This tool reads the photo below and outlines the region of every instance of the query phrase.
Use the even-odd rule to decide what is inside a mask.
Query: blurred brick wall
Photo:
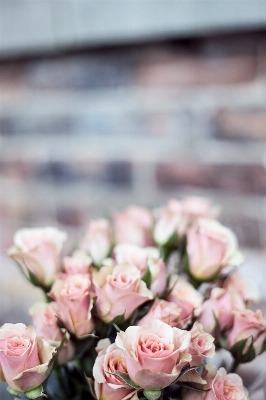
[[[264,299],[259,305],[265,310],[265,255],[266,227],[266,33],[236,35],[90,51],[81,53],[18,61],[7,60],[0,65],[1,143],[0,178],[1,255],[0,285],[1,307],[0,325],[5,322],[31,322],[27,310],[33,302],[42,299],[40,291],[32,286],[19,274],[14,263],[5,257],[4,252],[11,244],[15,230],[24,226],[57,225],[67,230],[73,238],[91,217],[107,216],[109,211],[135,203],[147,206],[158,206],[169,198],[192,194],[207,196],[222,206],[224,223],[235,230],[242,246],[253,248],[245,251],[247,260],[243,270],[261,289]],[[0,386],[0,397],[6,400],[5,384]]]
[[[0,65],[1,103],[0,127],[2,139],[0,169],[1,188],[0,213],[2,222],[1,233],[1,249],[5,250],[10,245],[14,231],[23,226],[58,225],[75,234],[78,227],[84,226],[90,217],[97,217],[132,203],[150,206],[156,206],[172,197],[194,194],[209,196],[223,207],[223,222],[235,229],[242,246],[264,248],[266,240],[266,31],[249,34],[222,36],[99,50],[35,59],[5,61]]]

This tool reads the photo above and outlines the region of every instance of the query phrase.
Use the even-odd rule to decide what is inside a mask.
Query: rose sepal
[[[146,399],[151,400],[158,400],[160,399],[162,394],[162,390],[144,390],[143,393],[146,398]]]
[[[253,335],[248,337],[249,338],[243,339],[235,343],[229,350],[237,363],[246,363],[252,361],[256,356],[255,350],[253,345],[254,341]],[[248,340],[252,342],[247,346],[247,345]],[[244,351],[246,347],[247,347],[247,351]]]

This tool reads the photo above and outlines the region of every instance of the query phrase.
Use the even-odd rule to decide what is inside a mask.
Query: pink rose
[[[174,328],[163,322],[155,319],[152,321],[142,326],[130,326],[125,332],[121,331],[117,334],[115,343],[124,353],[126,361],[128,373],[132,381],[144,389],[152,390],[165,388],[174,382],[178,377],[182,368],[191,360],[191,356],[186,351],[189,345],[191,336],[190,332]]]
[[[12,390],[19,392],[26,392],[36,388],[42,384],[45,379],[49,364],[56,352],[56,348],[52,346],[45,340],[41,337],[36,337],[35,329],[30,326],[26,327],[23,323],[13,324],[6,323],[0,329],[0,376],[2,376]]]
[[[40,302],[35,304],[30,308],[29,313],[32,318],[34,327],[37,335],[41,336],[51,344],[55,344],[60,345],[63,338],[63,334],[62,330],[58,327],[58,320],[56,310],[57,308],[56,303],[52,302],[48,303]],[[63,345],[58,357],[59,364],[62,364],[66,362],[71,359],[74,355],[75,350],[73,345],[69,338],[66,338]]]
[[[154,295],[163,293],[166,287],[166,267],[163,259],[159,258],[160,254],[159,249],[154,247],[150,247],[142,248],[138,246],[129,244],[121,244],[114,247],[114,258],[118,264],[124,263],[128,263],[133,265],[137,267],[140,271],[142,277],[144,276],[148,267],[151,275],[151,285],[150,289]]]
[[[232,327],[234,315],[233,312],[234,309],[245,309],[245,304],[243,300],[231,285],[228,289],[217,288],[213,288],[211,292],[210,299],[204,302],[201,315],[199,316],[198,321],[202,324],[204,331],[214,334],[216,325],[215,316],[218,321],[219,325],[222,330],[227,330]]]
[[[110,339],[103,339],[98,344],[96,349],[99,353],[95,361],[93,369],[93,374],[95,381],[95,391],[97,400],[115,400],[138,399],[135,388],[134,390],[119,377],[113,374],[117,372],[128,373],[127,369],[126,360],[123,351],[116,346],[116,344],[111,344]]]
[[[195,220],[202,217],[207,218],[215,218],[218,216],[219,212],[219,207],[213,205],[209,199],[201,197],[191,196],[183,199],[181,203],[182,205],[183,212],[186,217],[188,225],[192,224]]]
[[[148,300],[152,299],[153,295],[146,285],[141,279],[140,271],[133,265],[125,263],[114,266],[104,266],[98,271],[94,271],[93,276],[93,280],[95,288],[96,302],[96,308],[99,316],[106,322],[110,322],[116,317],[123,314],[125,319],[128,319],[139,306]]]
[[[180,316],[181,312],[181,308],[174,303],[173,302],[169,302],[165,300],[161,300],[157,298],[154,302],[148,313],[139,321],[137,325],[141,326],[153,320],[154,319],[158,319],[163,322],[168,324],[173,327],[183,328],[184,324]]]
[[[121,212],[117,212],[114,216],[114,223],[115,235],[116,243],[124,243],[133,244],[138,246],[143,247],[149,246],[153,244],[152,236],[151,235],[151,231],[153,220],[151,212],[147,209],[135,206],[131,206]]]
[[[156,243],[161,246],[167,244],[174,235],[176,240],[177,235],[180,236],[184,234],[186,227],[187,222],[183,212],[183,208],[181,202],[174,200],[170,200],[166,206],[162,208],[157,211],[157,219],[154,227],[153,236]]]
[[[243,386],[243,382],[239,375],[232,373],[227,373],[224,368],[220,368],[215,376],[215,372],[216,368],[210,365],[206,365],[202,374],[202,378],[206,380],[207,384],[199,386],[197,385],[195,386],[201,389],[208,390],[210,391],[206,392],[197,392],[190,390],[186,391],[185,395],[181,398],[184,400],[249,400],[248,390]]]
[[[243,262],[243,254],[239,251],[236,235],[228,228],[227,228],[215,220],[201,218],[188,230],[187,237],[187,251],[189,259],[189,268],[191,275],[197,279],[202,281],[211,279],[227,265],[238,266]]]
[[[212,358],[215,354],[214,337],[208,333],[204,332],[200,323],[196,321],[193,326],[191,330],[191,341],[188,350],[192,357],[190,364],[191,366],[195,366],[200,365],[202,361],[203,361],[207,358]]]
[[[66,233],[51,227],[42,228],[22,229],[16,232],[14,236],[14,246],[10,248],[8,252],[9,256],[19,263],[23,270],[27,269],[38,279],[40,283],[47,287],[51,285],[55,277],[59,270],[59,254],[66,239]]]
[[[61,274],[60,278],[56,279],[49,294],[48,295],[56,302],[58,309],[58,315],[60,320],[68,331],[74,334],[79,338],[92,332],[94,328],[94,324],[92,320],[91,312],[93,304],[92,299],[92,295],[90,275],[88,274],[72,274],[74,275]]]
[[[264,322],[263,314],[261,310],[254,311],[247,309],[241,310],[235,310],[233,313],[233,318],[234,318],[232,330],[229,333],[227,337],[227,348],[229,349],[237,342],[241,340],[249,338],[246,344],[246,349],[251,343],[251,338],[252,336],[254,341],[253,343],[255,354],[259,355],[261,351],[263,343],[266,337],[266,326],[263,324]],[[244,351],[245,354],[245,348]]]
[[[249,398],[248,392],[244,386],[242,380],[238,374],[232,373],[227,373],[224,368],[220,368],[217,373],[213,381],[212,385],[212,389],[207,395],[204,400],[248,400]]]
[[[148,261],[148,266],[151,276],[151,284],[150,288],[151,292],[155,295],[162,295],[164,292],[166,288],[167,280],[166,267],[164,262],[162,258],[150,258]]]
[[[112,231],[110,222],[106,219],[101,219],[95,220],[90,221],[87,230],[83,239],[81,243],[80,247],[83,251],[88,252],[92,259],[94,263],[98,266],[100,265],[103,259],[107,257],[111,250],[112,244]]]
[[[63,263],[64,269],[67,274],[84,274],[89,273],[89,269],[92,263],[92,259],[85,252],[81,250],[76,250],[71,257],[64,257],[63,259]]]
[[[169,286],[171,288],[173,288],[168,296],[166,300],[170,302],[173,302],[178,305],[181,309],[181,313],[180,317],[186,327],[190,322],[193,316],[197,316],[200,314],[203,301],[203,296],[188,282],[183,278],[177,275],[173,274],[170,279]]]
[[[218,400],[214,397],[214,394],[212,390],[211,391],[213,381],[216,376],[217,372],[217,368],[213,365],[209,364],[205,364],[202,371],[201,378],[207,383],[203,384],[195,384],[194,386],[198,389],[204,390],[209,392],[199,392],[192,390],[187,390],[183,393],[182,400]]]
[[[142,276],[145,274],[149,260],[153,258],[157,260],[160,256],[159,248],[151,247],[142,248],[136,245],[130,244],[121,244],[116,246],[115,246],[113,251],[115,260],[116,260],[117,264],[125,263],[129,263],[136,266],[140,271]]]
[[[228,288],[229,286],[233,286],[245,302],[255,302],[259,301],[260,296],[258,290],[253,283],[253,282],[244,278],[241,273],[237,272],[232,272],[226,279],[223,285],[223,288]]]

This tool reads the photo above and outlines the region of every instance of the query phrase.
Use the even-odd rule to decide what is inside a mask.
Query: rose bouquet
[[[164,207],[154,210],[132,206],[110,218],[90,221],[85,233],[69,257],[59,257],[67,234],[51,227],[19,230],[14,237],[14,244],[7,253],[15,260],[31,283],[43,291],[45,301],[34,305],[29,309],[33,327],[21,323],[5,324],[0,328],[0,379],[7,382],[10,394],[16,398],[23,396],[31,400],[47,396],[52,400],[137,400],[175,399],[184,400],[241,400],[265,398],[266,390],[255,386],[249,393],[237,371],[240,364],[250,362],[266,350],[266,328],[261,310],[253,311],[249,304],[258,300],[258,294],[252,283],[245,280],[237,269],[243,262],[243,256],[238,247],[237,239],[233,232],[218,221],[219,210],[205,198],[187,198],[181,201],[172,200]],[[226,352],[229,358],[226,363],[222,355]]]

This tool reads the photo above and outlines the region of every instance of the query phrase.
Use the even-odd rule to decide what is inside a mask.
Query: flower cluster
[[[14,259],[31,282],[43,290],[46,301],[34,304],[29,311],[35,328],[21,324],[4,324],[0,329],[0,379],[7,382],[9,391],[15,398],[24,393],[29,400],[48,394],[50,399],[145,400],[167,399],[192,400],[249,400],[253,393],[249,394],[236,370],[240,364],[249,362],[266,350],[266,328],[261,310],[253,311],[249,306],[259,298],[256,288],[242,277],[238,269],[244,260],[234,233],[218,221],[219,209],[207,199],[192,197],[179,201],[171,200],[164,207],[154,210],[131,206],[108,219],[92,220],[72,253],[64,258],[60,254],[67,235],[53,227],[18,230],[14,237],[14,244],[8,251],[10,257]],[[230,353],[231,361],[227,366],[218,361],[221,351]],[[215,356],[215,367],[210,360]]]

